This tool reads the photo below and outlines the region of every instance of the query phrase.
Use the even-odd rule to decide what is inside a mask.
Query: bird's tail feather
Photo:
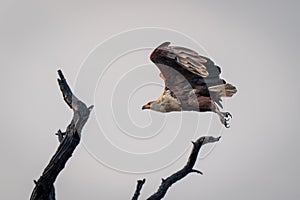
[[[215,95],[219,97],[232,97],[237,91],[236,87],[228,83],[226,84],[225,84],[214,86],[208,88],[210,93]]]

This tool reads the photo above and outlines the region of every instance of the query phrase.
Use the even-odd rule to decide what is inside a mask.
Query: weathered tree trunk
[[[79,143],[82,129],[88,119],[93,106],[88,107],[73,94],[65,79],[61,70],[58,70],[59,77],[58,82],[65,101],[71,109],[73,109],[74,114],[71,122],[68,126],[65,132],[58,131],[57,133],[60,144],[57,150],[44,170],[41,176],[38,181],[34,181],[35,187],[31,195],[31,200],[55,200],[55,192],[54,183],[56,179],[59,174],[63,169],[66,163]]]

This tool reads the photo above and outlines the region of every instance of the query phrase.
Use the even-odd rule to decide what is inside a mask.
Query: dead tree
[[[31,195],[30,200],[55,200],[55,192],[54,183],[57,177],[64,167],[66,163],[79,143],[80,141],[82,129],[88,119],[93,106],[88,107],[73,94],[61,70],[58,70],[59,79],[57,80],[64,99],[67,104],[73,111],[73,117],[65,132],[59,130],[56,134],[60,143],[59,147],[44,170],[40,178],[36,182],[34,179],[35,186]],[[206,137],[201,137],[195,142],[193,142],[193,148],[186,164],[183,168],[178,171],[167,178],[162,180],[162,182],[157,191],[146,200],[159,200],[163,198],[167,192],[167,191],[172,185],[186,176],[190,173],[195,173],[202,174],[202,172],[193,168],[195,164],[201,147],[205,144],[219,141],[220,137],[215,138],[210,136],[204,136]],[[135,192],[131,200],[138,200],[142,188],[146,180],[138,180]]]
[[[34,188],[30,198],[32,200],[55,200],[55,194],[54,183],[57,177],[64,167],[66,163],[79,143],[82,129],[88,119],[93,106],[87,107],[85,103],[78,99],[72,92],[61,70],[58,70],[59,80],[58,78],[58,83],[64,99],[67,104],[73,111],[73,117],[65,132],[59,130],[56,134],[60,143],[59,147],[44,170],[41,176],[38,181],[34,181],[36,187]]]

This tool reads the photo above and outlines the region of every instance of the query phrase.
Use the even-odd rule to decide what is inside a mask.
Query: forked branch
[[[204,136],[206,137],[201,137],[195,142],[193,142],[193,148],[190,155],[188,160],[185,166],[181,169],[175,173],[171,175],[165,179],[162,179],[162,182],[157,191],[146,200],[159,200],[163,198],[167,192],[170,187],[176,182],[182,179],[190,173],[195,173],[202,174],[202,172],[198,170],[193,168],[195,164],[201,147],[206,144],[215,142],[219,141],[220,137],[215,138],[210,136]],[[140,191],[142,188],[143,184],[138,187],[140,183],[138,182],[137,188],[136,190]],[[142,181],[145,182],[145,179]],[[134,198],[137,199],[138,197]]]
[[[67,104],[73,111],[73,117],[65,132],[59,130],[56,134],[60,143],[59,147],[44,170],[41,176],[38,181],[34,181],[35,187],[31,195],[31,200],[55,200],[55,195],[54,182],[59,174],[63,169],[66,163],[79,143],[82,129],[88,119],[93,106],[87,107],[85,103],[78,99],[72,92],[61,70],[58,70],[58,76],[59,74],[58,83],[64,99]]]

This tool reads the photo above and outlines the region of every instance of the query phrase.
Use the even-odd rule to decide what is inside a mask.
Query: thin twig
[[[145,182],[145,179],[141,180],[138,180],[137,183],[136,190],[133,197],[132,196],[132,200],[138,200],[140,193],[141,190]]]

